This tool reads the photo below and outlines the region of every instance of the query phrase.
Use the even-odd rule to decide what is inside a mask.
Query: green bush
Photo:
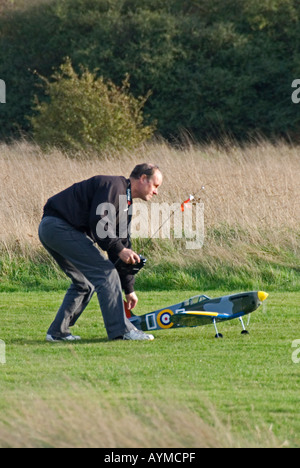
[[[143,120],[142,109],[148,97],[135,99],[129,92],[129,80],[127,76],[120,89],[110,81],[105,82],[102,77],[98,78],[86,69],[81,69],[80,76],[74,71],[70,59],[67,59],[53,75],[51,82],[44,78],[45,87],[49,100],[42,102],[36,101],[35,109],[37,115],[30,117],[34,138],[42,146],[55,146],[69,150],[86,150],[90,148],[101,152],[110,149],[132,148],[138,145],[152,135],[154,128],[150,126],[143,126]]]

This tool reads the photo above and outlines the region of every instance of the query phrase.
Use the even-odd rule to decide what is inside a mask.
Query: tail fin
[[[124,307],[126,316],[128,319],[135,316],[132,312],[128,307],[128,305],[126,301],[124,299]]]

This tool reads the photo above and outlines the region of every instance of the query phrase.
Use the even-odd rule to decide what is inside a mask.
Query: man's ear
[[[146,174],[142,174],[140,178],[140,181],[143,183],[148,180],[148,178]]]

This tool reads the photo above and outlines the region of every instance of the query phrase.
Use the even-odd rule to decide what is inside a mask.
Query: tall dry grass
[[[73,159],[54,149],[50,154],[43,154],[39,147],[22,141],[9,146],[4,144],[0,145],[0,242],[8,247],[15,243],[22,247],[29,245],[34,247],[38,245],[37,231],[44,204],[49,197],[76,182],[98,174],[115,174],[128,176],[135,164],[145,161],[151,161],[159,165],[164,175],[164,181],[156,202],[181,202],[191,193],[204,203],[205,211],[205,230],[207,243],[221,237],[220,227],[235,238],[246,234],[254,245],[261,241],[261,236],[267,236],[273,245],[283,246],[287,243],[297,249],[300,220],[300,149],[281,143],[275,145],[265,142],[249,146],[244,149],[233,145],[225,150],[216,146],[190,146],[183,149],[175,149],[164,143],[147,145],[132,153],[108,154],[105,159],[98,159],[98,155]]]
[[[209,411],[209,423],[188,408],[173,408],[159,407],[155,403],[147,401],[136,401],[136,409],[129,408],[127,404],[114,405],[90,389],[88,395],[67,395],[61,394],[46,400],[36,396],[21,398],[18,404],[14,401],[10,411],[2,414],[0,424],[0,448],[108,448],[167,448],[171,449],[190,448],[227,448],[262,447],[273,448],[290,445],[287,441],[280,441],[274,434],[271,427],[267,427],[263,424],[250,429],[245,423],[245,432],[237,434],[233,432],[230,422],[223,423],[212,407]]]

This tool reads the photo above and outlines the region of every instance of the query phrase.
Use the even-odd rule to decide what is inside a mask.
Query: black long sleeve
[[[103,176],[99,175],[75,184],[65,190],[50,198],[47,202],[44,208],[44,216],[55,216],[65,220],[76,229],[90,235],[93,239],[103,250],[107,252],[110,259],[113,263],[119,258],[118,255],[124,247],[131,248],[130,236],[128,232],[128,227],[131,220],[131,215],[126,204],[129,180],[121,176]],[[130,275],[124,276],[119,273],[122,286],[126,294],[133,292],[134,288],[134,277]]]

